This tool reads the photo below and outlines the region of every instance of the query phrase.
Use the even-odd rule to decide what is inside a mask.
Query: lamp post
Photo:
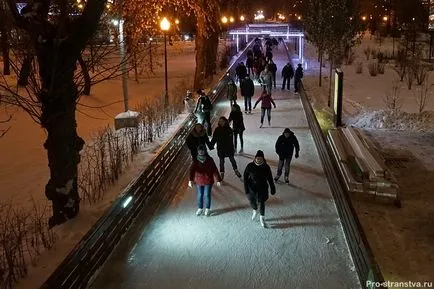
[[[168,84],[167,65],[167,32],[170,28],[170,23],[166,17],[165,17],[161,20],[160,24],[160,27],[164,34],[164,51],[165,71],[165,102],[164,104],[166,108],[167,108],[169,104],[168,89]]]

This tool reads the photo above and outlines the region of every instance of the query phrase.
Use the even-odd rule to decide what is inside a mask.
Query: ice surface
[[[360,288],[338,215],[299,97],[278,88],[273,93],[278,108],[272,110],[272,127],[259,128],[260,109],[256,109],[251,115],[244,115],[246,127],[243,154],[235,155],[241,173],[260,148],[263,152],[275,175],[278,158],[274,151],[274,142],[287,126],[297,134],[301,147],[300,158],[294,159],[290,176],[290,186],[281,182],[277,184],[277,193],[266,202],[266,220],[270,228],[261,228],[258,219],[251,221],[251,209],[245,195],[242,181],[235,176],[229,162],[226,162],[225,180],[222,186],[213,188],[212,213],[210,217],[196,217],[196,197],[193,189],[185,188],[188,180],[184,179],[185,185],[176,195],[172,203],[152,219],[149,224],[139,222],[137,232],[127,235],[96,279],[92,289],[175,288],[268,288],[315,289]],[[275,54],[279,70],[286,61],[283,48]],[[229,101],[224,101],[219,104],[226,106],[226,116],[229,112]],[[210,152],[217,163],[216,151]],[[257,86],[255,101],[261,89]],[[190,164],[185,164],[186,171]]]
[[[133,118],[132,117],[134,118],[139,116],[141,114],[138,112],[132,111],[128,110],[128,111],[120,113],[117,115],[116,115],[115,119]]]

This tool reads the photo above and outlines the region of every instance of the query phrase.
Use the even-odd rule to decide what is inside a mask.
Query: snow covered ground
[[[403,99],[401,109],[398,113],[387,111],[383,100],[386,93],[391,91],[393,80],[396,74],[391,63],[386,66],[385,74],[374,77],[370,76],[367,67],[367,62],[363,51],[365,47],[369,46],[378,50],[378,45],[366,35],[359,47],[355,48],[356,58],[355,63],[360,61],[364,63],[363,74],[356,74],[354,66],[343,66],[344,76],[344,99],[343,106],[346,124],[363,128],[379,147],[380,152],[387,160],[388,166],[397,178],[403,200],[401,209],[394,208],[392,204],[359,195],[352,195],[353,202],[374,254],[387,281],[434,281],[434,272],[432,268],[434,253],[432,247],[434,232],[431,224],[434,214],[433,184],[434,164],[434,104],[433,93],[434,73],[429,73],[429,91],[431,98],[424,113],[417,115],[417,103],[415,99],[421,88],[414,85],[411,91],[402,83],[400,92]],[[328,84],[328,66],[323,69],[323,88],[318,88],[318,77],[319,67],[315,49],[307,43],[306,55],[308,68],[305,72],[304,84],[317,109],[321,109],[327,106]],[[392,40],[388,39],[382,44],[381,51],[392,51]]]
[[[274,143],[285,127],[291,128],[298,137],[301,147],[300,158],[293,161],[289,186],[280,182],[277,186],[277,194],[269,199],[266,205],[266,219],[270,229],[261,228],[258,220],[251,221],[251,211],[244,193],[243,184],[233,173],[230,163],[226,163],[225,183],[221,186],[213,188],[212,213],[210,217],[196,217],[195,191],[184,186],[177,193],[172,203],[153,218],[149,223],[138,221],[138,232],[127,235],[90,288],[98,289],[143,288],[287,288],[313,289],[361,288],[350,256],[336,208],[299,98],[291,93],[277,89],[274,94],[277,106],[272,112],[272,127],[259,128],[260,109],[256,109],[252,114],[244,116],[246,127],[244,153],[235,156],[241,173],[260,148],[263,152],[275,175],[277,163],[277,157],[274,151]],[[280,53],[275,53],[279,69],[287,61],[282,47]],[[225,101],[219,105],[227,105],[226,116],[229,111],[229,103]],[[210,155],[218,162],[215,149]],[[256,99],[260,90],[257,86]]]
[[[36,200],[45,199],[44,190],[48,177],[48,169],[46,152],[42,145],[46,138],[45,133],[38,125],[33,122],[27,114],[17,109],[9,109],[13,117],[10,123],[11,129],[0,141],[0,202],[9,202],[18,203],[25,206],[29,201],[31,194]],[[113,126],[115,116],[124,110],[121,79],[115,79],[103,82],[92,87],[92,96],[82,96],[78,106],[77,119],[79,135],[84,138],[86,142],[92,142],[92,136],[100,129],[108,125]],[[194,44],[186,41],[183,46],[168,46],[168,64],[169,90],[174,88],[178,84],[184,81],[191,82],[194,74],[195,62]],[[164,67],[156,66],[154,75],[141,79],[139,83],[130,78],[129,85],[129,102],[132,109],[141,102],[159,98],[164,91]],[[183,97],[184,92],[179,92],[179,96]]]

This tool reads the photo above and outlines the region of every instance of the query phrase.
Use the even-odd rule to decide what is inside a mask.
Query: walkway
[[[289,127],[294,131],[301,145],[300,158],[293,161],[289,184],[277,183],[277,194],[271,197],[266,204],[266,219],[270,227],[265,229],[260,226],[259,221],[251,221],[251,211],[244,193],[243,184],[233,173],[227,161],[224,186],[213,188],[212,216],[208,217],[196,217],[195,191],[185,186],[179,191],[170,205],[144,224],[138,223],[134,233],[129,233],[96,278],[91,288],[95,289],[194,288],[221,289],[225,288],[322,289],[344,289],[361,288],[349,252],[339,218],[299,97],[289,92],[278,89],[274,92],[277,108],[272,110],[272,127],[259,128],[260,111],[256,109],[251,115],[245,115],[245,153],[236,157],[241,173],[257,152],[261,148],[275,175],[278,160],[274,150],[274,143],[285,127]],[[274,51],[280,85],[280,70],[288,60],[281,46],[279,51]],[[210,154],[217,160],[215,149]],[[261,91],[258,86],[255,99]],[[189,163],[185,163],[186,171]],[[223,105],[230,106],[225,101]]]

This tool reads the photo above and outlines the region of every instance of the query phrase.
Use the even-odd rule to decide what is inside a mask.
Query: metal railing
[[[167,172],[182,150],[187,149],[184,145],[186,138],[196,123],[196,118],[194,114],[190,114],[175,134],[166,144],[144,171],[126,187],[121,195],[110,208],[87,233],[74,248],[41,287],[41,289],[67,289],[86,288],[92,277],[104,263],[130,227],[138,214],[144,207],[149,197],[159,193],[158,186],[162,183],[162,179],[168,178]],[[213,103],[224,94],[229,75],[233,75],[233,67],[245,58],[248,50],[253,42],[252,40],[219,80],[215,87],[211,90],[210,97]],[[214,122],[223,109],[223,108],[214,109],[213,118]]]
[[[383,282],[384,279],[377,263],[376,262],[362,227],[348,195],[338,174],[338,169],[333,161],[333,154],[324,136],[311,104],[306,94],[302,81],[301,80],[299,90],[301,100],[309,126],[321,160],[339,214],[353,261],[357,271],[360,283],[363,288],[367,288],[367,281],[378,282]],[[287,50],[289,59],[290,59],[288,48],[285,43],[285,49]]]

